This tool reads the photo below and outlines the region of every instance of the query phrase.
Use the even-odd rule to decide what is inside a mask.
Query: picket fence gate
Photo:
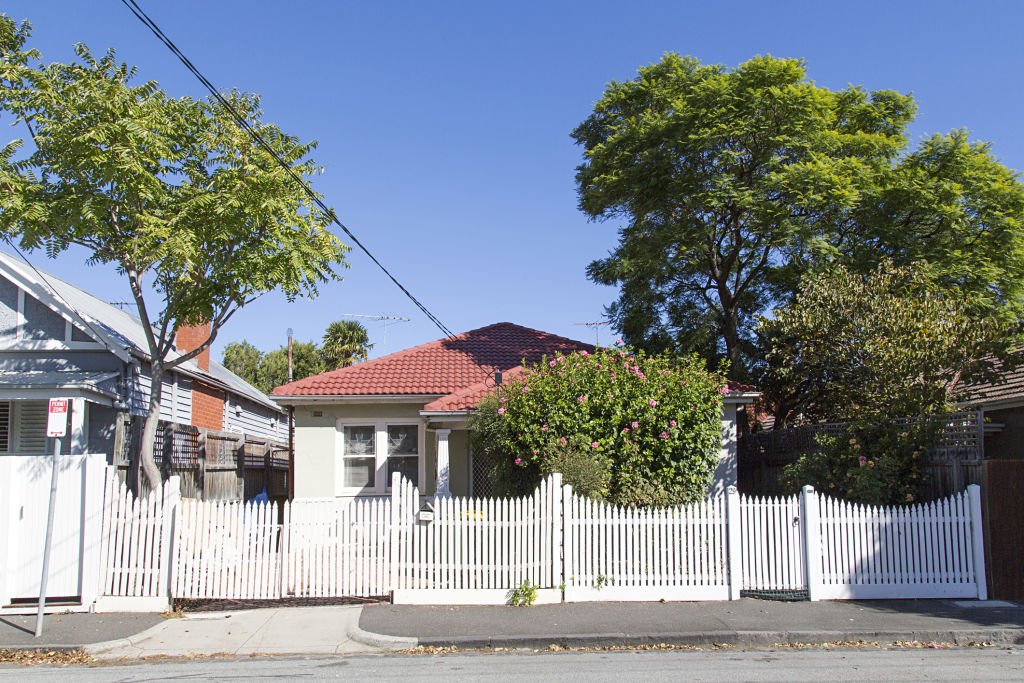
[[[424,502],[417,488],[396,473],[390,498],[296,500],[282,504],[179,500],[176,481],[138,500],[109,477],[103,519],[104,595],[204,599],[275,599],[289,597],[391,596],[396,603],[445,604],[503,604],[524,587],[536,589],[536,601],[739,599],[742,591],[806,591],[809,599],[987,597],[981,530],[980,486],[935,503],[888,507],[856,505],[822,496],[807,486],[800,494],[782,498],[750,498],[729,489],[728,494],[685,505],[654,509],[634,509],[597,502],[578,495],[555,474],[545,478],[533,495],[507,499],[436,497]]]

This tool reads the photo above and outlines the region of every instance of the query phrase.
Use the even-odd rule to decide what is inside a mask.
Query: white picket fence
[[[816,597],[828,599],[916,597],[920,598],[975,597],[984,590],[984,556],[979,535],[972,543],[972,537],[980,531],[980,496],[975,485],[968,491],[936,502],[893,508],[857,505],[826,497],[820,497],[809,521],[811,525],[817,515],[820,532],[820,554],[812,546],[808,552],[810,558],[820,557],[815,564]]]
[[[726,543],[727,518],[724,498],[719,497],[688,505],[649,509],[630,509],[598,502],[572,494],[571,487],[565,486],[565,601],[615,600],[716,600],[729,598],[728,549]]]
[[[172,526],[170,522],[179,496],[179,478],[175,477],[145,497],[137,498],[118,480],[115,468],[107,468],[100,543],[101,573],[101,595],[135,598],[160,598],[168,595],[169,564]]]
[[[987,595],[981,534],[980,487],[932,504],[891,507],[860,506],[824,497],[807,487],[798,495],[782,498],[749,498],[735,492],[690,504],[657,509],[633,509],[601,503],[579,496],[554,473],[532,495],[513,499],[435,498],[424,502],[415,486],[396,475],[390,498],[297,500],[282,505],[180,500],[172,482],[146,499],[136,500],[111,478],[108,482],[103,524],[103,593],[115,596],[254,599],[391,595],[395,603],[504,604],[525,582],[538,588],[538,602],[605,600],[691,600],[740,598],[740,591],[806,591],[811,599],[960,597],[984,599]]]
[[[560,475],[554,474],[543,480],[532,496],[507,499],[442,498],[434,501],[432,510],[419,511],[419,491],[407,481],[395,477],[393,485],[396,514],[392,539],[393,599],[396,603],[457,604],[506,603],[512,590],[527,582],[540,588],[538,602],[561,601],[561,593],[555,588],[561,583],[562,491]]]

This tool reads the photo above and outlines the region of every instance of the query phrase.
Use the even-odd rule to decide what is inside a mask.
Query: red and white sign
[[[66,434],[67,419],[69,400],[60,398],[50,398],[49,405],[47,427],[47,437],[64,437]]]

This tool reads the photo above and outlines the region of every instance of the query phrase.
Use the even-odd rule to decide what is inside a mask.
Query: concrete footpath
[[[4,617],[0,627],[0,648],[65,648],[79,646],[101,659],[132,659],[163,656],[242,655],[333,655],[400,650],[418,646],[457,647],[461,649],[629,646],[660,643],[695,646],[720,644],[753,647],[782,643],[818,644],[839,641],[977,643],[1024,644],[1024,606],[1016,603],[940,600],[797,602],[780,602],[745,599],[732,602],[656,603],[579,603],[524,607],[458,606],[396,606],[392,605],[288,607],[187,614],[182,618],[162,618],[158,615],[88,614],[47,616],[47,629],[39,643],[30,636],[31,628]]]

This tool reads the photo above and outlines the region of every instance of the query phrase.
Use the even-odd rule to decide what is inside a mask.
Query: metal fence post
[[[740,510],[740,497],[736,486],[728,486],[726,496],[726,522],[725,527],[727,546],[727,565],[729,600],[739,600],[742,586],[741,539],[743,531]]]
[[[804,561],[807,591],[809,600],[816,601],[820,599],[819,594],[822,583],[820,508],[818,495],[812,486],[803,486],[801,498],[801,519],[803,535]]]
[[[984,545],[984,532],[982,515],[981,492],[981,487],[975,483],[967,486],[970,509],[973,560],[975,576],[979,600],[988,600]]]

